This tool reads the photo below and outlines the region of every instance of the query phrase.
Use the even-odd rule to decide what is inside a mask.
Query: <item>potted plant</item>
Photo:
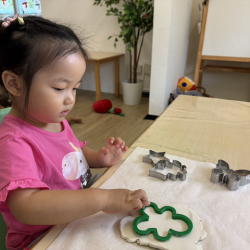
[[[116,43],[121,39],[125,44],[129,53],[130,58],[129,63],[129,80],[122,81],[123,91],[123,99],[125,104],[129,104],[133,105],[140,104],[143,85],[143,82],[139,82],[137,79],[137,69],[139,61],[144,40],[144,37],[146,33],[152,30],[153,26],[153,14],[154,10],[153,4],[153,0],[94,0],[94,5],[103,6],[101,5],[105,4],[107,8],[106,16],[117,16],[120,27],[120,34],[107,37],[109,39],[114,38],[114,47],[116,47]],[[139,97],[139,100],[133,100],[129,101],[133,97]],[[122,2],[122,5],[119,3]]]

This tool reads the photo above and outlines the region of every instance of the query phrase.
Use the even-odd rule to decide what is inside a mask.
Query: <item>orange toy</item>
[[[177,86],[179,88],[183,91],[185,92],[193,90],[197,89],[196,88],[195,83],[190,79],[188,77],[184,77],[182,78],[178,81]]]

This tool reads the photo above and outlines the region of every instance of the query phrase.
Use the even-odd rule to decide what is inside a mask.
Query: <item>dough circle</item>
[[[172,236],[169,241],[163,242],[156,240],[154,236],[151,234],[143,236],[136,234],[133,228],[133,222],[135,218],[141,215],[139,211],[137,212],[131,211],[131,215],[124,218],[120,221],[120,225],[121,237],[127,241],[131,243],[137,242],[139,245],[150,246],[150,247],[162,250],[202,250],[201,244],[196,244],[200,241],[204,240],[208,234],[204,231],[202,223],[200,218],[196,212],[186,206],[182,204],[167,204],[175,208],[177,213],[185,215],[190,218],[193,224],[193,228],[192,232],[188,235],[184,237],[180,237]],[[171,212],[164,212],[159,219],[159,215],[155,214],[152,208],[146,208],[145,212],[149,215],[150,219],[149,222],[144,222],[139,224],[138,226],[141,230],[145,230],[151,227],[157,228],[159,235],[166,236],[168,228],[166,230],[166,219],[168,221],[167,225],[171,228],[178,231],[186,230],[187,226],[183,223],[171,219]],[[166,205],[157,204],[159,208],[161,208]],[[165,220],[162,220],[163,217]]]

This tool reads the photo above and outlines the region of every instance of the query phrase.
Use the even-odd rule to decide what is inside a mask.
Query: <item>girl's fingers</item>
[[[131,203],[133,210],[137,211],[138,210],[142,208],[142,203],[140,199],[136,198],[132,199]]]
[[[114,137],[109,137],[108,142],[109,143],[113,145],[115,141]]]
[[[137,210],[143,208],[148,205],[149,205],[150,201],[149,203],[148,198],[146,192],[144,190],[140,189],[141,190],[135,190],[137,191],[133,192],[132,197],[133,195],[133,201],[135,198],[137,205],[138,206],[134,206],[134,210]]]
[[[125,142],[123,140],[120,146],[121,149],[124,149],[125,146]]]
[[[122,139],[119,137],[118,136],[115,140],[115,144],[118,149],[120,147],[122,143]]]
[[[142,201],[142,205],[144,209],[145,207],[150,205],[150,201]]]
[[[102,147],[100,150],[103,155],[104,153],[104,155],[108,153],[109,150],[107,149],[108,148]]]
[[[128,147],[125,147],[125,142],[119,137],[116,138],[116,139],[113,137],[109,137],[108,142],[108,143],[112,145],[116,145],[117,148],[120,148],[124,150],[125,151],[129,150],[128,149]]]
[[[148,201],[144,201],[137,198],[136,198],[134,203],[133,210],[135,210],[136,211],[141,209],[142,208],[146,208],[144,207],[149,206],[150,202]]]

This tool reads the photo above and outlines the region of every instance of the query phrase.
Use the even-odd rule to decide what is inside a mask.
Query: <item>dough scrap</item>
[[[136,217],[140,216],[140,212],[138,210],[137,212],[131,211],[131,215],[124,218],[120,221],[120,225],[121,237],[128,242],[132,243],[136,242],[140,245],[147,246],[158,249],[163,250],[202,250],[201,244],[197,244],[198,242],[204,240],[208,234],[203,229],[203,225],[200,218],[196,212],[184,205],[180,204],[168,204],[168,206],[171,206],[175,208],[177,213],[185,215],[191,219],[193,224],[193,229],[191,233],[185,237],[179,237],[173,236],[169,241],[163,242],[156,240],[152,234],[147,235],[143,236],[136,234],[133,229],[133,222]],[[171,212],[166,212],[159,216],[160,215],[155,214],[152,208],[148,208],[144,211],[150,216],[149,222],[143,222],[139,224],[139,228],[144,230],[151,227],[155,227],[157,222],[157,228],[159,235],[166,236],[167,234],[166,223],[166,219],[168,219],[169,228],[180,231],[187,229],[185,223],[181,223],[180,221],[170,220],[171,216]],[[159,208],[160,208],[166,205],[159,205],[157,204]],[[167,218],[163,221],[162,218]]]

